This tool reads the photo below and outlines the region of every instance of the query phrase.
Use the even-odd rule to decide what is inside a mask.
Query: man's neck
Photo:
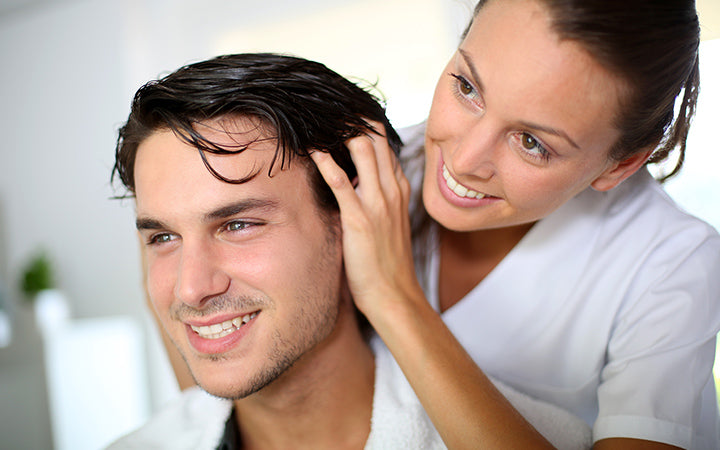
[[[244,399],[234,402],[240,434],[244,449],[331,449],[362,449],[370,433],[374,384],[374,356],[354,324],[352,314],[345,314],[329,338],[299,360],[285,373],[260,391]]]

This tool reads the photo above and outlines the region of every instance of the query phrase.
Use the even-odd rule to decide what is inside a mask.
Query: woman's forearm
[[[393,355],[448,448],[453,449],[507,448],[552,448],[549,442],[524,419],[477,366],[423,296],[410,301],[383,302],[385,310],[375,313],[368,311],[367,317]]]

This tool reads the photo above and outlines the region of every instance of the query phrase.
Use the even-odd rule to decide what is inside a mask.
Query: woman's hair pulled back
[[[699,88],[699,24],[694,0],[533,0],[543,5],[551,18],[551,26],[560,38],[577,42],[598,62],[624,81],[627,87],[616,121],[621,136],[610,151],[610,158],[620,161],[638,152],[654,150],[647,163],[658,163],[666,160],[673,150],[677,151],[675,166],[660,177],[662,181],[676,174],[683,164],[689,127],[694,114]],[[480,0],[474,11],[475,16],[488,1],[507,1],[503,0]]]

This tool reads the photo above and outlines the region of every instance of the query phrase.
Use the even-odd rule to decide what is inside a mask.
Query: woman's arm
[[[358,172],[357,188],[327,154],[316,152],[312,157],[338,200],[342,216],[344,255],[348,280],[357,306],[366,316],[395,358],[445,443],[450,449],[509,448],[552,448],[551,444],[516,410],[475,363],[447,327],[440,316],[429,304],[415,275],[410,236],[408,209],[410,186],[384,137],[374,135],[356,138],[347,143]],[[678,448],[669,445],[646,440],[616,438],[599,441],[593,448],[612,449],[635,448],[660,449]]]
[[[313,159],[338,200],[342,217],[344,253],[348,281],[357,306],[365,315],[394,356],[447,446],[452,449],[507,448],[552,448],[550,444],[520,415],[475,364],[427,301],[415,275],[411,249],[408,210],[409,184],[384,138],[363,136],[349,141],[348,146],[357,169],[359,181],[357,189],[326,153],[314,152]]]

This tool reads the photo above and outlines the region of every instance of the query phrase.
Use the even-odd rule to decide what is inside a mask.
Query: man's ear
[[[640,169],[651,155],[654,150],[645,150],[647,151],[638,152],[621,161],[612,163],[604,172],[591,183],[591,187],[598,191],[607,191],[615,187]]]

